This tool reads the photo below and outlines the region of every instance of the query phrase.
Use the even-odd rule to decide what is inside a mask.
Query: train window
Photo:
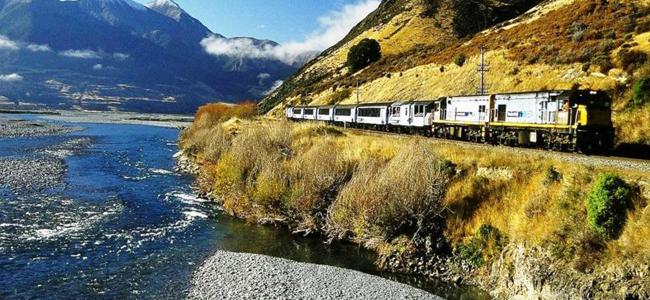
[[[381,110],[379,109],[381,108],[359,108],[359,116],[362,117],[380,117]]]
[[[420,117],[424,116],[424,106],[422,105],[419,105],[415,106],[415,115],[416,117]]]
[[[486,106],[484,105],[480,105],[479,108],[479,113],[485,113],[486,111]]]
[[[392,110],[392,116],[394,117],[398,117],[400,113],[400,107],[393,107]]]
[[[349,108],[339,108],[335,110],[335,115],[338,116],[351,116],[351,109]]]
[[[314,113],[314,109],[305,109],[304,114],[307,115],[313,115]]]
[[[302,113],[302,109],[298,109],[294,108],[293,110],[293,114],[300,114]]]
[[[321,115],[329,115],[330,113],[330,109],[324,108],[326,109],[319,109],[318,114]]]

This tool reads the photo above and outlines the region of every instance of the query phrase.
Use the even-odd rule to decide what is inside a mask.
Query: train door
[[[445,118],[446,112],[446,100],[442,100],[444,101],[438,101],[433,103],[433,108],[434,120],[437,121],[443,121],[447,119]]]
[[[507,106],[505,105],[498,105],[497,110],[497,122],[505,122],[506,120],[507,110]]]
[[[479,121],[482,122],[486,122],[487,120],[486,105],[479,105]]]

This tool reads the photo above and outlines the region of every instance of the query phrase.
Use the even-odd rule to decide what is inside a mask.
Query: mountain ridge
[[[46,0],[3,0],[0,4],[0,35],[16,44],[22,44],[19,50],[0,50],[0,74],[20,74],[24,81],[0,85],[0,95],[15,101],[62,108],[192,113],[201,104],[213,101],[231,102],[259,98],[277,82],[290,75],[297,68],[277,60],[261,58],[245,58],[208,54],[201,44],[202,40],[210,36],[226,38],[213,32],[178,6],[181,11],[178,20],[140,4],[127,0],[84,0],[68,1]],[[248,38],[260,45],[271,42]],[[55,81],[63,84],[54,86],[48,83]],[[175,2],[157,2],[168,5]],[[42,51],[30,51],[39,47]]]

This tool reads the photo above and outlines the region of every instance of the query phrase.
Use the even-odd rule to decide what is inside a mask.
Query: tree
[[[459,54],[454,58],[454,62],[457,66],[461,67],[465,64],[466,60],[466,57],[463,53]]]
[[[351,48],[348,54],[347,60],[347,64],[353,74],[354,73],[364,68],[377,61],[381,58],[381,46],[376,40],[372,39],[363,39],[356,45]]]

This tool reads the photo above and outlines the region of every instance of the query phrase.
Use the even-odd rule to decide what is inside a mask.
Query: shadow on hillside
[[[612,155],[617,156],[629,158],[642,159],[650,160],[650,145],[640,144],[632,144],[624,143],[619,145],[613,150]]]

